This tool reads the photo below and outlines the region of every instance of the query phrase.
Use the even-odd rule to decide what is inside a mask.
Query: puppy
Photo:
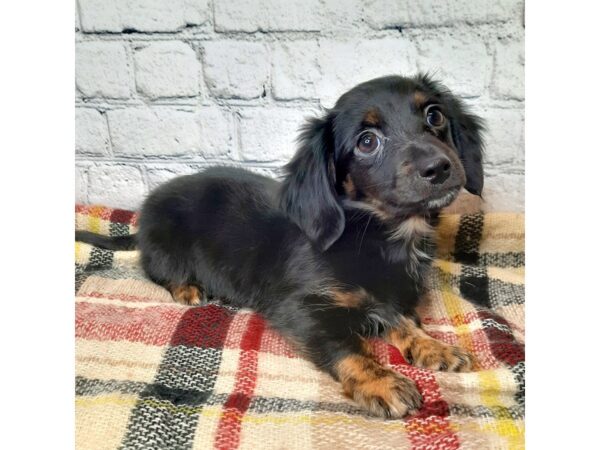
[[[483,187],[481,119],[467,112],[460,100],[426,75],[411,78],[392,76],[367,81],[346,92],[323,117],[309,120],[300,133],[298,152],[286,166],[282,183],[237,168],[213,168],[169,181],[152,192],[141,208],[138,233],[133,237],[109,238],[85,232],[77,232],[77,239],[110,249],[139,248],[143,267],[149,279],[169,289],[176,301],[197,306],[207,294],[227,298],[233,305],[255,309],[317,366],[341,382],[344,393],[376,416],[399,418],[420,408],[423,399],[413,381],[375,361],[367,338],[379,335],[396,347],[413,365],[433,370],[465,371],[471,368],[471,357],[464,350],[432,339],[421,330],[414,310],[424,290],[424,280],[431,251],[428,240],[440,209],[454,201],[462,187],[479,196]]]

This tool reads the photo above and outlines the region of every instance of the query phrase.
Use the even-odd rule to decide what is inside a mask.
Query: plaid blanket
[[[524,231],[523,216],[518,214],[445,215],[437,230],[437,255],[431,275],[431,292],[419,309],[425,331],[435,338],[467,348],[475,357],[474,372],[458,374],[428,371],[409,366],[396,349],[379,340],[373,343],[379,360],[415,380],[425,400],[420,413],[402,420],[385,420],[368,416],[342,395],[340,385],[294,353],[293,349],[258,315],[215,300],[202,307],[187,307],[173,302],[168,291],[146,280],[140,268],[137,251],[114,252],[76,243],[76,441],[78,449],[273,449],[410,449],[516,449],[524,447]],[[136,215],[132,212],[96,206],[76,206],[76,228],[111,235],[122,235],[136,231]]]

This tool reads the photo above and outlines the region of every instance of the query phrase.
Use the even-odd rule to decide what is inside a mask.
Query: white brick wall
[[[378,76],[396,73],[410,75],[420,70],[434,73],[488,121],[485,200],[488,210],[523,210],[524,160],[523,138],[524,108],[523,70],[524,60],[523,0],[116,0],[77,0],[76,22],[76,201],[136,209],[150,190],[176,175],[191,173],[213,164],[235,164],[269,176],[278,176],[280,167],[294,153],[296,132],[303,119],[333,105],[339,95],[357,83]]]
[[[199,76],[201,68],[195,52],[189,44],[178,41],[148,43],[150,45],[136,47],[134,55],[135,65],[135,80],[138,92],[153,100],[170,97],[194,97],[198,95],[199,87]]]
[[[83,97],[98,97],[110,99],[125,99],[130,97],[131,73],[126,46],[119,42],[111,42],[91,41],[89,42],[78,42],[76,46],[76,87]]]

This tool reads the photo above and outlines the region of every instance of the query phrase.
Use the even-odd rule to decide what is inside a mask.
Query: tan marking
[[[376,127],[380,127],[381,125],[381,120],[379,112],[376,108],[369,108],[371,109],[367,110],[363,118],[363,123],[368,126]]]
[[[433,233],[433,229],[423,217],[419,216],[413,216],[406,219],[400,223],[390,236],[390,239],[412,239],[419,238],[431,235]]]
[[[383,222],[394,221],[394,216],[387,211],[384,203],[375,197],[368,193],[367,194],[363,203],[366,207],[370,211]]]
[[[367,338],[361,337],[361,349],[364,355],[365,355],[369,357],[373,357],[374,353],[374,350],[371,342]]]
[[[346,396],[354,400],[373,414],[379,416],[400,418],[412,411],[419,409],[421,405],[421,396],[413,381],[402,375],[382,366],[370,357],[354,354],[343,358],[336,364],[336,370]]]
[[[390,234],[388,239],[392,241],[403,240],[409,257],[409,274],[415,278],[419,277],[418,267],[422,261],[430,259],[430,256],[419,247],[422,240],[430,237],[433,233],[433,229],[423,217],[417,216],[413,216],[401,222]]]
[[[415,107],[419,109],[422,109],[425,105],[429,99],[429,98],[424,92],[420,91],[416,91],[413,95],[413,99]]]
[[[342,184],[344,191],[348,197],[348,198],[353,199],[357,198],[356,197],[356,190],[355,185],[350,175],[351,174],[348,174]]]
[[[336,289],[332,290],[330,294],[335,304],[342,307],[351,308],[355,308],[359,306],[367,300],[368,295],[364,289],[360,288],[356,290],[342,290]]]
[[[449,345],[434,339],[427,335],[413,320],[403,317],[398,327],[390,331],[385,337],[386,340],[397,348],[403,355],[408,360],[415,366],[432,370],[440,370],[452,372],[460,372],[469,371],[473,364],[472,356],[459,347]]]
[[[203,292],[197,286],[189,285],[182,285],[180,286],[169,286],[169,289],[172,295],[174,300],[180,303],[187,305],[198,305],[201,303],[203,296]]]

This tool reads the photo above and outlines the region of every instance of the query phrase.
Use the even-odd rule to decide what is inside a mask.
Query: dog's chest
[[[422,290],[422,282],[423,274],[428,266],[428,261],[424,259],[419,259],[415,266],[415,258],[411,253],[412,247],[398,242],[390,242],[375,233],[369,236],[363,236],[359,233],[348,233],[334,245],[326,255],[334,276],[336,280],[349,286],[361,287],[371,295],[377,302],[385,305],[385,309],[379,312],[383,315],[388,314],[390,305],[395,311],[401,313],[414,308]]]

